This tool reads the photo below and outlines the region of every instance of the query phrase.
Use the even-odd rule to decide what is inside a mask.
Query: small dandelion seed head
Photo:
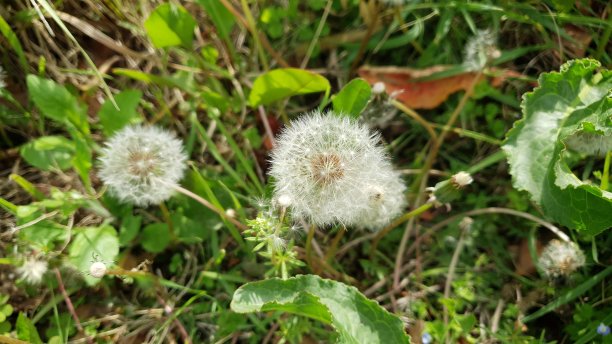
[[[17,272],[20,278],[25,282],[31,285],[37,285],[41,282],[44,275],[48,270],[48,265],[47,261],[41,260],[34,258],[27,258],[21,266],[17,268]]]
[[[98,261],[91,264],[89,270],[90,275],[95,278],[101,278],[106,274],[107,270],[107,265],[102,262]]]
[[[372,93],[375,95],[380,95],[384,93],[386,89],[386,87],[384,83],[382,82],[376,82],[372,87]]]
[[[0,89],[6,87],[6,81],[5,83],[6,77],[6,73],[3,67],[1,65],[0,68]]]
[[[280,136],[272,153],[272,165],[270,173],[275,179],[275,200],[285,196],[291,201],[289,207],[294,217],[306,219],[320,226],[339,223],[349,226],[355,226],[375,229],[387,223],[400,213],[405,203],[403,195],[405,188],[398,173],[394,170],[382,147],[378,144],[379,136],[371,132],[366,126],[346,117],[341,117],[331,113],[314,112],[295,120]]]
[[[548,278],[566,277],[570,275],[585,264],[585,256],[578,246],[578,245],[572,242],[566,242],[554,239],[544,249],[538,261],[540,267]]]
[[[463,64],[466,69],[473,71],[477,71],[482,69],[486,66],[488,62],[501,56],[501,54],[496,45],[497,37],[491,30],[487,29],[483,30],[478,30],[475,35],[468,40],[464,49],[464,60]]]
[[[228,216],[232,218],[235,218],[237,214],[235,210],[231,208],[227,208],[229,209],[226,209],[225,214]]]
[[[124,202],[129,202],[142,206],[161,203],[171,197],[174,191],[174,187],[183,176],[187,157],[183,149],[182,142],[169,132],[154,126],[128,126],[118,132],[107,142],[100,160],[100,168],[99,175],[102,180],[109,188],[112,194]]]
[[[612,135],[607,136],[595,133],[579,132],[566,139],[565,144],[572,150],[586,155],[600,157],[604,157],[607,152],[612,150]]]
[[[461,189],[470,184],[474,181],[471,175],[467,172],[461,171],[451,177],[451,182],[456,188]]]

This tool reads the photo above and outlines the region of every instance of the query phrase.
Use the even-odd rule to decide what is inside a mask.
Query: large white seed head
[[[565,142],[568,147],[569,148],[577,152],[592,156],[604,157],[608,151],[612,151],[612,135],[607,136],[594,133],[579,132],[567,138]]]
[[[578,246],[572,242],[566,242],[554,239],[544,249],[538,261],[540,267],[547,277],[551,278],[555,278],[563,276],[568,276],[585,264],[585,256]]]
[[[95,262],[91,264],[89,271],[91,276],[95,278],[103,278],[107,271],[107,266],[102,262]]]
[[[36,258],[30,258],[24,261],[23,265],[17,268],[17,272],[21,279],[25,282],[31,285],[37,285],[41,282],[44,275],[48,270],[48,265],[47,261],[35,259]]]
[[[344,225],[377,229],[385,225],[402,211],[405,204],[404,192],[405,188],[398,173],[394,171],[390,162],[379,142],[379,136],[371,132],[366,126],[346,117],[339,117],[332,113],[322,114],[317,111],[293,121],[281,134],[272,153],[272,165],[270,173],[275,179],[275,197],[291,200],[288,204],[294,217],[306,219],[317,225],[322,226],[339,223]]]
[[[464,48],[464,61],[463,63],[467,70],[477,71],[485,67],[489,61],[500,57],[501,53],[496,46],[497,37],[491,30],[487,29],[485,30],[478,30],[475,35],[468,40]]]
[[[183,176],[187,157],[183,149],[182,142],[171,133],[155,126],[128,126],[119,131],[107,142],[100,158],[100,167],[99,176],[108,187],[113,195],[125,202],[129,202],[142,206],[161,203],[171,197],[175,186]]]

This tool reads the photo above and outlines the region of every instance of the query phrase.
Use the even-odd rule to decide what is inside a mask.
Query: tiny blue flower
[[[429,333],[425,332],[426,333],[423,333],[421,342],[423,343],[421,344],[428,344],[432,343],[433,338],[432,337]],[[608,329],[609,331],[609,328]]]
[[[597,328],[597,333],[603,336],[609,335],[611,332],[611,331],[610,327],[605,325],[606,324],[600,323],[598,327]]]

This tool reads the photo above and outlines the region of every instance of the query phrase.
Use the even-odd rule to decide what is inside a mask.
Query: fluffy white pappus
[[[478,30],[475,35],[468,40],[464,48],[464,60],[463,64],[468,70],[477,71],[485,67],[490,60],[500,57],[501,53],[496,46],[497,37],[489,28],[484,30]]]
[[[291,122],[278,138],[276,146],[272,153],[272,164],[270,173],[275,179],[275,198],[282,197],[291,200],[289,206],[295,218],[302,218],[320,226],[339,223],[348,226],[378,229],[389,222],[402,211],[405,204],[404,192],[405,187],[398,173],[394,170],[383,148],[379,144],[379,135],[371,132],[368,127],[346,117],[337,116],[332,113],[322,114],[316,111]]]
[[[563,276],[568,276],[585,264],[585,256],[578,246],[578,245],[572,242],[566,242],[554,239],[544,248],[538,260],[538,264],[545,274],[550,278],[555,278]]]
[[[451,183],[459,189],[461,189],[466,186],[472,183],[473,179],[471,175],[467,172],[463,171],[461,171],[451,177]]]
[[[592,156],[603,157],[607,154],[608,151],[612,151],[612,135],[606,136],[595,133],[590,133],[580,132],[567,138],[565,142],[568,147],[569,148],[577,152]]]
[[[21,279],[27,283],[31,285],[37,285],[41,282],[44,275],[48,270],[48,265],[47,261],[42,260],[38,260],[34,258],[30,258],[24,261],[23,265],[17,268],[17,272]]]
[[[145,206],[151,204],[158,204],[170,198],[174,192],[174,187],[184,175],[187,157],[183,149],[182,143],[173,133],[154,126],[127,126],[116,133],[107,143],[99,160],[100,164],[99,176],[108,187],[113,195],[124,202],[130,202],[140,206]]]

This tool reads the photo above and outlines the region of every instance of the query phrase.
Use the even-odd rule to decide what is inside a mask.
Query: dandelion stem
[[[391,103],[397,108],[413,119],[424,127],[430,136],[433,142],[438,142],[438,136],[433,128],[433,126],[418,113],[412,109],[406,106],[402,103],[396,100],[392,100]]]
[[[230,222],[242,230],[248,229],[248,227],[242,223],[235,219],[227,215],[223,210],[219,209],[211,203],[200,196],[178,185],[173,185],[173,187],[176,191],[185,195],[189,197],[211,210],[216,213],[222,218]]]
[[[604,165],[603,171],[602,175],[600,188],[605,191],[608,191],[609,184],[610,166],[612,158],[612,151],[608,151],[606,155]]]
[[[373,257],[375,256],[376,249],[380,240],[393,229],[404,223],[412,218],[417,216],[423,213],[432,207],[434,203],[426,203],[415,209],[407,213],[406,213],[378,232],[376,236],[373,240],[370,256]]]
[[[75,322],[75,324],[80,333],[87,337],[88,343],[93,343],[92,339],[85,333],[77,314],[69,296],[65,289],[61,274],[58,268],[55,268],[54,270],[60,291],[63,296],[68,309]]]
[[[338,246],[339,243],[345,234],[346,230],[346,227],[342,226],[338,231],[332,242],[330,247],[325,255],[324,260],[328,263],[334,255],[337,250]]]
[[[313,272],[314,268],[312,262],[312,243],[314,239],[315,230],[315,226],[311,225],[308,232],[306,242],[306,261],[310,267]]]

